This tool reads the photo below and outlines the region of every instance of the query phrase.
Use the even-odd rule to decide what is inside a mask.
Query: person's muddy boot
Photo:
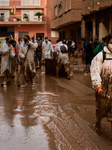
[[[59,70],[56,70],[56,78],[59,78]]]
[[[17,81],[17,86],[20,87],[20,81]]]
[[[99,133],[101,132],[101,127],[100,122],[96,122],[95,128],[96,132],[100,132]]]
[[[108,122],[112,122],[112,113],[110,112],[108,112],[107,116],[107,120]]]
[[[67,72],[67,79],[70,80],[70,72]]]

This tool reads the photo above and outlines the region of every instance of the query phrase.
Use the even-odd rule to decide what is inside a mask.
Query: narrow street
[[[91,88],[90,79],[89,73],[88,75],[80,74],[75,74],[70,81],[64,78],[57,78],[50,76],[45,76],[44,67],[42,70],[37,72],[33,86],[29,85],[22,85],[19,89],[13,82],[10,86],[6,88],[0,88],[0,142],[0,150],[106,150],[104,149],[112,150],[111,133],[111,124],[106,121],[106,118],[102,122],[102,134],[98,135],[95,131],[95,101],[94,92]]]

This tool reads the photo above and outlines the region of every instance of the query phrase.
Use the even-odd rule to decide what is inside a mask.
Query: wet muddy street
[[[44,70],[38,71],[33,85],[22,85],[19,89],[13,82],[9,87],[5,88],[0,87],[0,146],[0,150],[112,150],[111,129],[111,125],[105,118],[102,122],[102,133],[98,135],[95,131],[95,99],[94,92],[91,88],[90,79],[89,74],[74,74],[73,78],[70,81],[65,78],[57,78],[50,76],[45,76]]]

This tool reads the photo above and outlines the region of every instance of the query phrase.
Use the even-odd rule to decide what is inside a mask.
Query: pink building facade
[[[31,37],[35,36],[35,39],[37,36],[41,36],[43,40],[46,35],[47,37],[53,41],[54,44],[57,38],[58,38],[58,34],[57,31],[53,31],[51,28],[51,22],[50,24],[51,19],[50,4],[50,0],[0,0],[0,37],[1,39],[11,34],[17,42],[18,40],[18,38],[22,38],[27,34]],[[39,17],[34,14],[38,12],[40,12],[44,13],[44,15]],[[23,16],[27,15],[27,19]]]

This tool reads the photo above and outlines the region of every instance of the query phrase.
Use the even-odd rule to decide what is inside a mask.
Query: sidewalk
[[[86,64],[82,64],[82,60],[80,58],[76,58],[72,57],[71,59],[71,63],[70,67],[73,72],[78,72],[76,71],[80,72],[84,72],[86,69]]]

